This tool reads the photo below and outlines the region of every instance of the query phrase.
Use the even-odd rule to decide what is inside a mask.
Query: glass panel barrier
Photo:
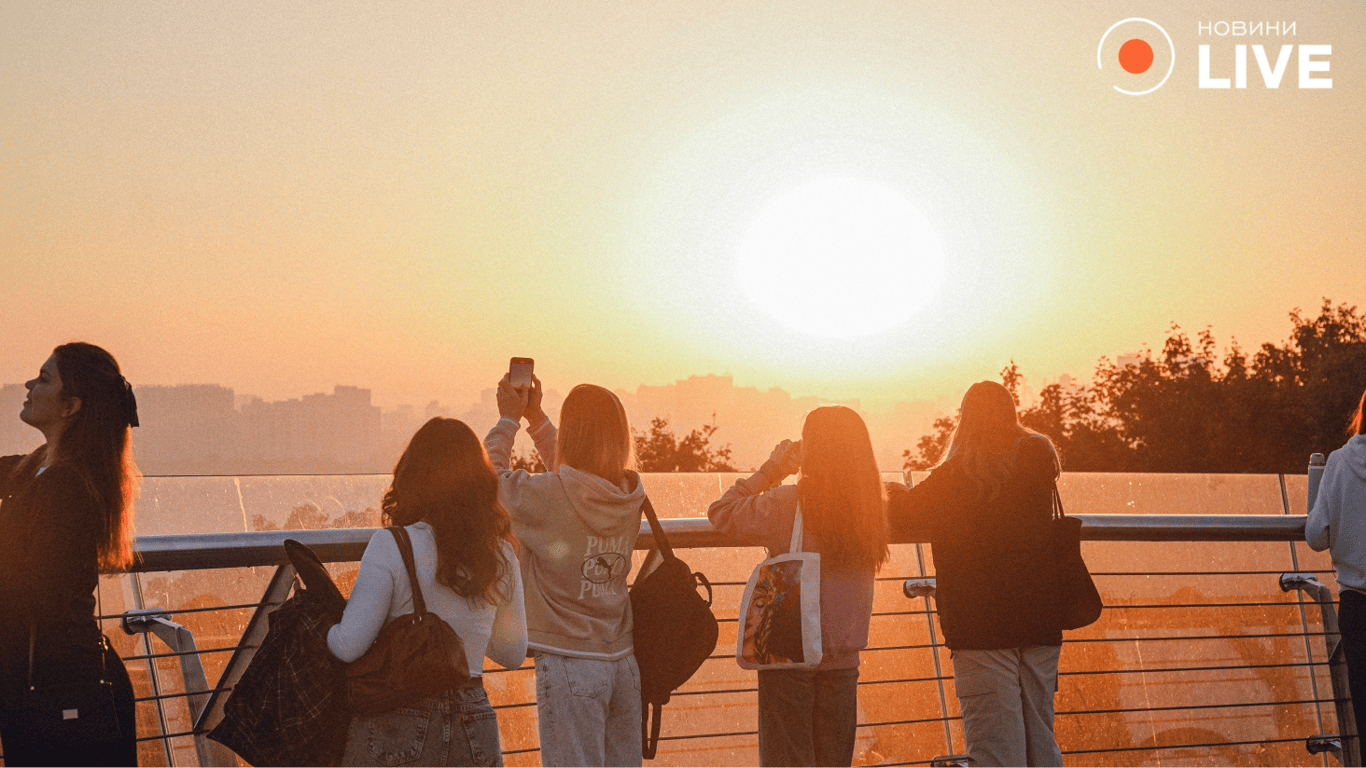
[[[1108,608],[1096,625],[1066,634],[1056,708],[1058,740],[1070,765],[1235,764],[1324,765],[1326,757],[1306,752],[1305,738],[1337,731],[1319,605],[1277,586],[1281,572],[1308,571],[1335,589],[1330,561],[1298,541],[1182,541],[1179,523],[1171,541],[1085,541],[1082,548]],[[172,621],[192,629],[210,686],[216,685],[275,569],[276,559],[244,567],[142,572],[101,581],[105,631],[128,662],[138,693],[142,765],[195,765],[198,760],[179,662],[159,639],[120,632],[118,615],[137,608],[165,608]],[[934,757],[964,753],[949,657],[931,613],[933,600],[903,596],[902,579],[934,575],[933,547],[902,542],[879,577],[869,649],[861,667],[856,764],[928,764]],[[356,476],[202,477],[146,478],[138,505],[138,533],[147,536],[373,527],[388,475]],[[665,708],[658,765],[757,765],[755,674],[734,664],[735,618],[743,583],[765,553],[757,547],[680,548],[679,555],[712,582],[722,635],[716,653]],[[1066,474],[1059,484],[1068,513],[1079,515],[1304,515],[1306,478],[1274,476]],[[516,672],[489,669],[485,684],[498,711],[507,765],[538,765],[534,674],[529,663]],[[706,509],[740,474],[658,474],[643,477],[661,518],[704,518]],[[345,592],[354,580],[355,561],[328,565]]]

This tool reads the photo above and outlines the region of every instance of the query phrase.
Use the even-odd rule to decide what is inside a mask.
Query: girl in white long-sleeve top
[[[485,656],[509,670],[519,667],[526,656],[527,635],[522,584],[509,515],[498,500],[498,479],[477,436],[467,425],[454,419],[434,418],[419,429],[395,467],[393,482],[381,501],[384,524],[405,526],[411,538],[416,575],[428,609],[442,618],[462,639],[471,676],[481,677]],[[375,716],[355,716],[349,727],[343,765],[502,765],[497,719],[479,679],[477,685],[453,689]],[[328,647],[341,661],[352,662],[368,650],[387,621],[414,611],[409,577],[393,534],[384,529],[375,534],[365,551],[342,621],[329,630]]]
[[[1363,421],[1363,411],[1366,407],[1365,391],[1348,426],[1349,439],[1345,445],[1329,455],[1314,506],[1309,513],[1305,532],[1307,543],[1315,551],[1330,550],[1339,588],[1339,624],[1348,670],[1349,686],[1355,706],[1358,734],[1366,733],[1366,425]]]

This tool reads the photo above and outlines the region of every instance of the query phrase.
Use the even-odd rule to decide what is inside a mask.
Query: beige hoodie
[[[500,498],[511,515],[515,533],[521,543],[520,559],[525,592],[529,648],[565,656],[609,660],[625,657],[632,652],[632,624],[627,579],[633,550],[640,528],[640,509],[646,497],[637,473],[627,471],[625,490],[596,475],[565,466],[558,471],[535,474],[510,470],[512,444],[520,424],[502,418],[484,439],[492,464],[501,474]],[[547,466],[554,467],[557,431],[548,420],[528,431]]]

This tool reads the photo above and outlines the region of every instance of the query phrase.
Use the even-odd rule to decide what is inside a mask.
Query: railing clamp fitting
[[[171,614],[163,609],[152,608],[131,610],[124,613],[121,620],[121,627],[126,634],[132,635],[154,631],[154,625],[160,623],[171,624]]]
[[[936,593],[936,578],[914,578],[906,579],[903,583],[903,593],[908,598],[933,597]]]
[[[1341,739],[1339,734],[1334,733],[1332,734],[1323,734],[1312,736],[1306,738],[1306,749],[1311,754],[1318,754],[1326,752],[1330,752],[1335,755],[1341,756]]]
[[[1290,572],[1281,574],[1279,584],[1283,592],[1288,592],[1298,589],[1303,589],[1307,591],[1316,591],[1323,586],[1312,573],[1304,572]]]

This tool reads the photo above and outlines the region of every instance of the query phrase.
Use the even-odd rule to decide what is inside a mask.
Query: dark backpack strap
[[[675,559],[675,555],[659,522],[651,502],[647,495],[642,505],[642,510],[648,519],[655,541],[655,548],[659,550],[665,559]]]
[[[642,758],[651,760],[655,758],[660,734],[662,710],[660,702],[651,702],[642,706],[642,719],[641,723],[642,737]],[[650,722],[651,711],[653,711],[653,723]]]
[[[414,612],[420,615],[427,612],[425,603],[415,569],[414,557],[409,534],[403,526],[391,526],[387,528],[394,537],[404,562],[408,574],[414,605]]]

